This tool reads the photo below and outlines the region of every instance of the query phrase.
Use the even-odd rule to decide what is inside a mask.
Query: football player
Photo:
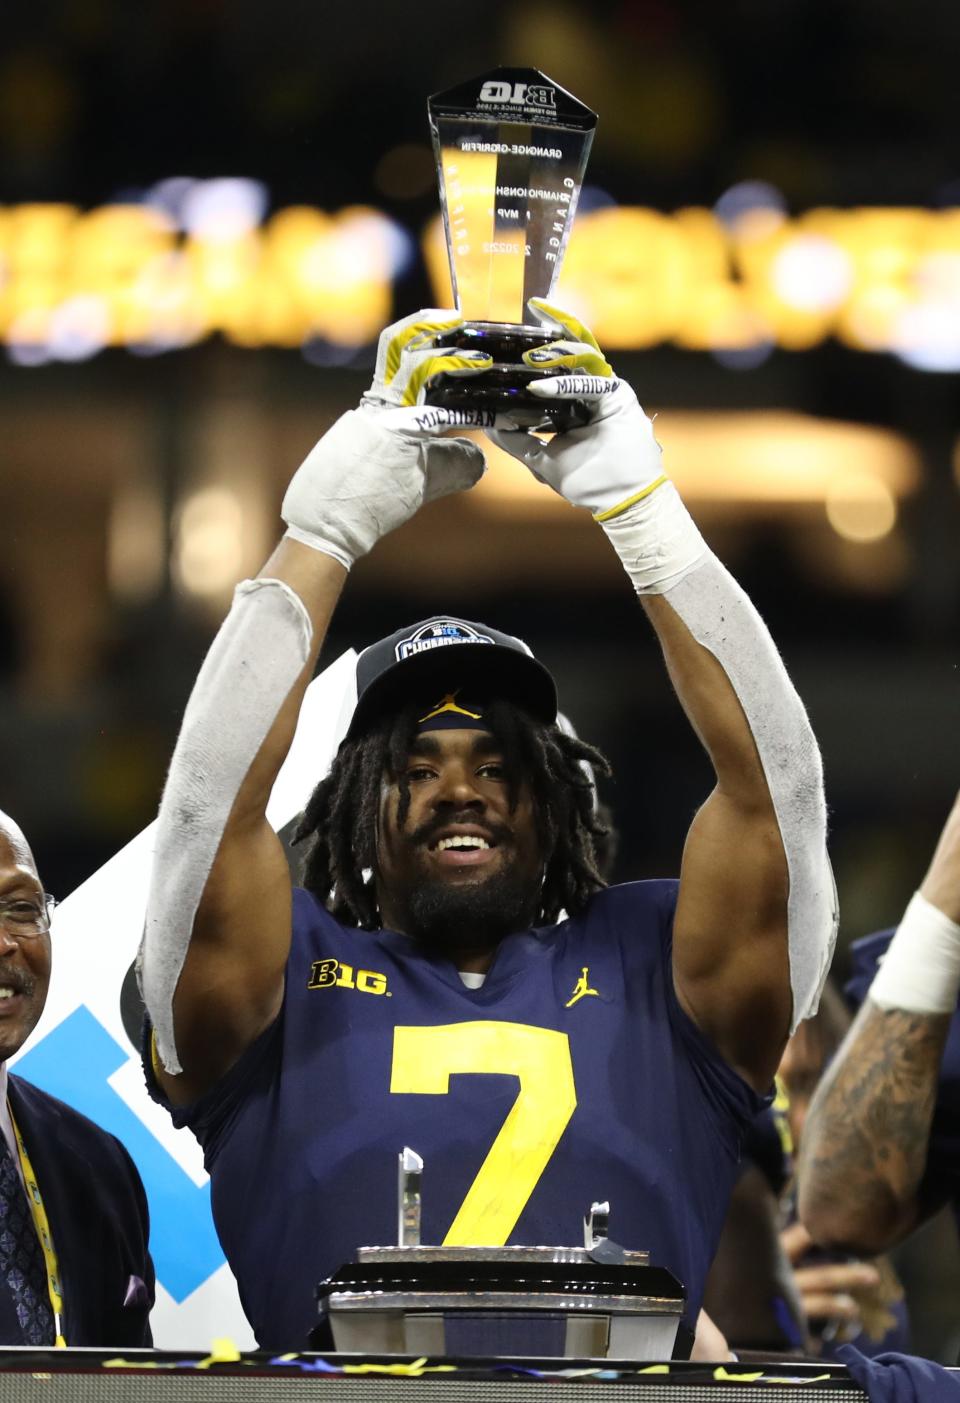
[[[488,435],[606,532],[658,637],[675,690],[714,766],[717,783],[690,825],[680,878],[605,888],[594,863],[599,826],[584,760],[602,769],[600,753],[557,728],[555,683],[522,642],[477,623],[438,615],[373,643],[358,659],[358,705],[330,774],[318,784],[299,828],[307,847],[302,889],[292,891],[284,852],[264,813],[329,621],[353,562],[429,500],[473,486],[485,467],[479,446],[444,434],[458,416],[421,403],[433,376],[486,370],[489,356],[440,348],[435,338],[459,324],[455,312],[422,312],[383,332],[371,391],[322,438],[293,477],[282,505],[287,531],[258,578],[242,584],[193,689],[163,795],[142,956],[142,983],[151,1026],[148,1072],[157,1093],[204,1144],[216,1224],[260,1344],[300,1347],[314,1321],[314,1285],[363,1244],[394,1240],[396,1155],[407,1144],[426,1159],[424,1240],[451,1244],[578,1243],[591,1200],[610,1199],[614,1236],[680,1277],[693,1322],[737,1167],[741,1133],[764,1102],[789,1031],[814,1009],[832,950],[836,898],[826,850],[821,763],[806,715],[759,615],[701,537],[664,469],[650,421],[577,319],[533,300],[546,345],[529,354],[536,396],[589,404],[589,423],[546,440],[504,421]]]

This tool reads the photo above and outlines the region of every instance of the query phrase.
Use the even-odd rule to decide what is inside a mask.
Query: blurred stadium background
[[[310,444],[368,383],[377,330],[392,317],[448,300],[425,97],[498,63],[538,66],[599,112],[600,122],[559,298],[582,314],[653,413],[671,469],[707,536],[765,613],[810,710],[824,751],[842,915],[841,952],[851,939],[894,921],[918,879],[958,783],[960,572],[960,183],[955,72],[960,10],[939,0],[729,0],[726,5],[627,0],[599,9],[561,0],[406,7],[225,1],[22,0],[5,9],[0,78],[0,801],[30,833],[49,887],[63,896],[151,819],[189,684],[237,579],[257,569],[276,535],[282,487]],[[683,833],[709,778],[617,562],[596,530],[504,461],[474,495],[433,507],[356,568],[323,660],[428,613],[449,610],[521,633],[557,673],[565,710],[614,760],[620,879],[676,872]],[[922,1310],[917,1347],[953,1362],[960,1332],[934,1300],[957,1291],[956,1248],[941,1223],[904,1262]]]

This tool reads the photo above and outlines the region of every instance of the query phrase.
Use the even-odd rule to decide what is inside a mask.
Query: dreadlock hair
[[[384,773],[396,776],[399,788],[398,824],[402,826],[409,812],[410,793],[405,764],[417,731],[419,706],[415,702],[341,745],[328,776],[315,787],[293,836],[293,843],[307,842],[302,867],[302,883],[343,923],[372,931],[381,925],[373,882],[364,880],[364,869],[374,869],[381,783]],[[536,721],[515,704],[497,699],[485,707],[484,720],[503,747],[510,811],[515,811],[523,781],[529,786],[539,847],[546,857],[539,921],[552,924],[562,910],[575,916],[593,893],[607,885],[597,866],[598,851],[609,830],[596,811],[594,783],[586,767],[607,776],[611,767],[598,749],[551,726]]]

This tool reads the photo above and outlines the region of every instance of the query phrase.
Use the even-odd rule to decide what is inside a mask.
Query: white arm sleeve
[[[762,763],[781,836],[789,875],[788,920],[789,965],[793,1003],[791,1030],[816,1011],[833,952],[838,922],[836,890],[826,846],[826,808],[819,750],[802,703],[789,678],[769,632],[746,594],[705,544],[672,485],[666,481],[633,507],[601,523],[639,592],[663,594],[695,639],[715,656],[723,668],[744,711]]]
[[[195,916],[230,813],[245,776],[309,656],[312,637],[311,619],[298,595],[280,580],[258,579],[239,584],[231,610],[203,663],[185,712],[160,805],[144,932],[138,963],[142,993],[155,1033],[158,1054],[168,1073],[182,1071],[175,1044],[172,1003],[189,944]]]
[[[789,876],[788,917],[789,964],[793,1002],[791,1030],[816,1011],[834,949],[838,917],[835,885],[826,847],[826,809],[820,753],[802,703],[794,688],[769,633],[751,601],[712,552],[664,594],[696,640],[717,658],[737,695],[756,743],[779,827]]]

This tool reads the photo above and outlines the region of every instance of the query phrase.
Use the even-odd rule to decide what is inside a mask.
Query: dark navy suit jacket
[[[70,1107],[12,1073],[8,1077],[9,1102],[33,1166],[51,1228],[60,1268],[64,1308],[64,1333],[68,1346],[151,1346],[149,1312],[154,1300],[154,1272],[148,1249],[149,1218],[144,1188],[132,1160],[119,1140]]]

